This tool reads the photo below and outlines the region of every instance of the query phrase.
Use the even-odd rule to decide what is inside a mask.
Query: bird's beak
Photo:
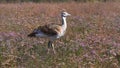
[[[71,16],[71,14],[68,14],[68,16]]]

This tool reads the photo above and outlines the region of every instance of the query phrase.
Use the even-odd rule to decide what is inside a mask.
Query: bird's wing
[[[49,25],[39,26],[38,29],[39,30],[45,34],[51,36],[53,36],[59,34],[61,31],[61,26],[59,25],[51,24],[47,24]]]

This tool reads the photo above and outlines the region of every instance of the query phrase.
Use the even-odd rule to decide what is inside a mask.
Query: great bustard
[[[47,37],[49,39],[48,46],[48,53],[51,47],[52,47],[54,53],[55,53],[54,44],[53,46],[53,41],[57,39],[58,38],[59,38],[65,34],[67,26],[66,19],[67,16],[70,16],[70,14],[66,12],[62,12],[61,14],[62,20],[62,24],[61,25],[53,24],[49,24],[42,26],[37,27],[39,28],[32,30],[34,31],[27,36],[30,37],[43,37],[43,38]]]

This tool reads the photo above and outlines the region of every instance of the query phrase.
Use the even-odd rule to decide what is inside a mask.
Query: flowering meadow
[[[5,3],[6,4],[0,4],[0,68],[120,68],[120,3],[115,2],[97,3],[79,3],[72,2],[68,3],[13,3],[9,4]],[[39,26],[51,23],[61,24],[61,16],[60,14],[63,9],[67,11],[67,12],[71,14],[71,16],[67,18],[67,24],[68,26],[67,31],[64,37],[62,37],[54,42],[55,44],[55,49],[57,53],[55,55],[51,50],[50,54],[47,54],[47,47],[48,39],[42,38],[30,38],[26,36],[33,30],[33,29],[38,27]]]

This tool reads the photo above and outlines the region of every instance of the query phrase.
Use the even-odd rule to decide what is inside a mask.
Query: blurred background
[[[120,0],[0,0],[0,3],[12,3],[25,2],[37,2],[35,3],[42,2],[72,2],[70,1],[74,2],[72,1],[77,2],[116,2],[120,1]]]

